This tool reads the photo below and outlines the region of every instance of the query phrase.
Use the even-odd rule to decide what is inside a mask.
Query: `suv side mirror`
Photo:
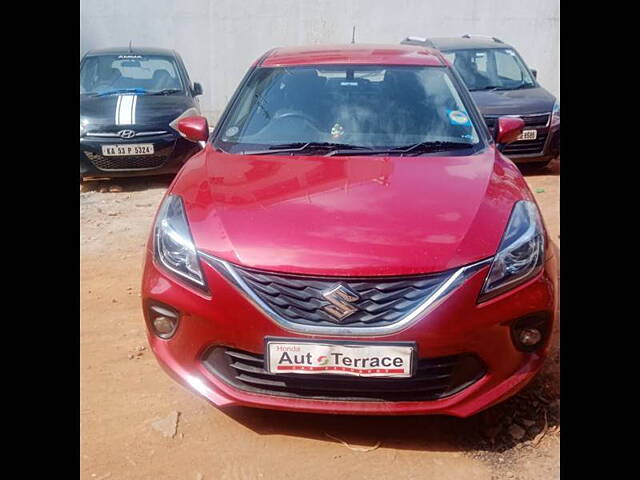
[[[509,117],[499,117],[496,132],[496,138],[497,148],[501,151],[505,145],[515,142],[522,133],[524,126],[524,122],[521,118]]]
[[[209,136],[208,120],[202,116],[191,116],[189,117],[185,117],[178,121],[177,128],[182,135],[189,140],[194,142],[207,141]]]
[[[537,69],[531,69],[531,73],[533,74],[534,78],[538,79],[537,78]]]
[[[194,82],[192,91],[194,96],[202,95],[203,93],[203,89],[200,83]]]

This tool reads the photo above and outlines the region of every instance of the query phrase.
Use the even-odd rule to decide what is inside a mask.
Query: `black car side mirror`
[[[538,79],[537,78],[537,70],[535,69],[531,69],[531,73],[533,74],[534,78]]]
[[[192,91],[194,96],[202,95],[203,93],[203,89],[200,83],[194,82]]]

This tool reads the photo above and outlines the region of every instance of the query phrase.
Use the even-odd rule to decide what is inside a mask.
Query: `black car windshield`
[[[87,57],[82,63],[80,71],[80,94],[97,95],[108,95],[112,93],[129,92],[141,94],[167,92],[165,93],[183,92],[183,85],[174,59],[167,56],[130,54],[132,55],[100,55]]]
[[[479,137],[468,112],[447,69],[440,67],[324,65],[295,67],[257,68],[246,82],[220,128],[214,142],[219,148],[232,153],[268,153],[271,148],[275,153],[286,152],[303,155],[316,149],[337,149],[347,155],[367,154],[360,149],[391,149],[412,148],[413,152],[424,150],[424,145],[437,145],[439,149],[472,147],[479,144]]]
[[[489,90],[507,90],[536,87],[535,82],[517,53],[512,49],[506,48],[502,49],[490,48],[488,49],[474,49],[443,52],[444,56],[450,61],[463,80],[470,91]]]

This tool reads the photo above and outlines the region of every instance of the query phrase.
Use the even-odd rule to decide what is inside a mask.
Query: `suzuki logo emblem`
[[[345,285],[340,283],[322,292],[322,296],[332,304],[323,307],[326,312],[336,319],[338,323],[354,313],[359,309],[352,304],[360,299],[359,295]]]
[[[125,139],[129,139],[135,137],[136,133],[135,131],[131,130],[122,130],[118,132],[117,131],[117,135],[122,138]]]

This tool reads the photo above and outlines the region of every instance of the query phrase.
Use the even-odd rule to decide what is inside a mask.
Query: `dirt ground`
[[[143,251],[153,214],[171,178],[154,178],[88,182],[80,188],[81,247],[81,412],[81,478],[88,480],[119,479],[316,479],[347,480],[359,478],[376,479],[558,479],[560,454],[559,327],[555,330],[551,353],[543,371],[532,384],[514,398],[469,419],[434,416],[410,417],[368,417],[301,414],[241,408],[219,410],[176,384],[160,369],[147,345],[139,297]],[[540,171],[524,169],[525,176],[542,209],[547,227],[559,251],[559,161]]]

